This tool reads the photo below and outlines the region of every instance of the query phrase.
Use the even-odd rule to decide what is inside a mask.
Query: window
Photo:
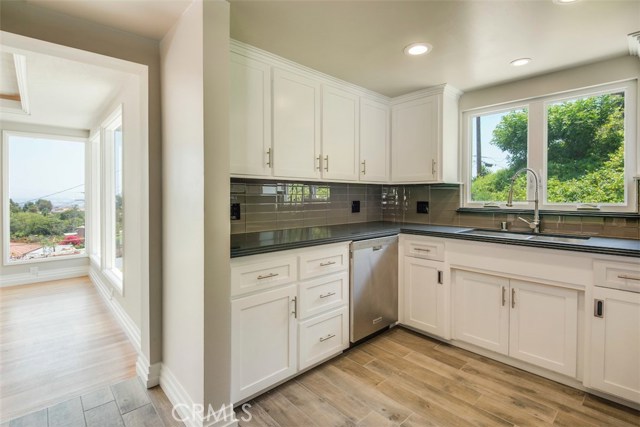
[[[72,256],[84,256],[85,249],[85,140],[53,136],[11,132],[4,132],[3,138],[4,202],[4,231],[5,263],[33,262]]]
[[[103,169],[102,173],[103,181],[102,208],[103,222],[103,246],[104,250],[103,267],[107,276],[116,286],[122,290],[122,286],[124,267],[124,173],[124,148],[122,116],[122,109],[120,106],[105,123],[102,130],[102,137]]]
[[[633,178],[636,166],[635,111],[636,82],[627,82],[541,98],[504,106],[502,109],[482,109],[463,113],[467,140],[465,155],[467,166],[464,171],[466,186],[465,206],[472,207],[496,206],[506,202],[512,175],[521,168],[528,167],[536,171],[541,178],[540,197],[541,208],[551,210],[570,210],[583,209],[609,211],[635,211],[637,194]],[[519,208],[531,207],[534,194],[533,180],[525,174],[520,174],[514,183],[514,205]]]

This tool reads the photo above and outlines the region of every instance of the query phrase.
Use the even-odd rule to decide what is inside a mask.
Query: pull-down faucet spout
[[[508,200],[506,206],[511,208],[513,205],[513,193],[515,181],[520,174],[524,172],[529,172],[533,175],[535,183],[534,204],[534,216],[533,221],[529,221],[521,217],[517,218],[522,221],[527,223],[534,233],[540,233],[539,201],[539,180],[538,176],[535,171],[529,168],[525,167],[515,172],[511,179],[511,183],[508,195]],[[526,200],[529,202],[532,200]]]

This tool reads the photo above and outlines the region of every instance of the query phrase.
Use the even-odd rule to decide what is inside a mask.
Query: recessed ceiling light
[[[422,55],[427,53],[432,50],[432,46],[430,44],[421,42],[422,43],[414,43],[407,46],[404,49],[405,54],[412,56]]]
[[[530,63],[531,62],[531,58],[519,58],[519,59],[512,60],[510,64],[513,66],[518,67],[526,65]]]

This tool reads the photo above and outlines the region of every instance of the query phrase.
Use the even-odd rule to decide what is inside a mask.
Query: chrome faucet
[[[506,206],[509,207],[513,207],[513,189],[515,181],[518,175],[524,172],[531,172],[534,178],[535,182],[535,196],[533,201],[534,203],[534,216],[533,221],[529,221],[519,216],[518,219],[528,224],[534,233],[540,233],[539,199],[539,180],[538,176],[534,170],[525,167],[519,170],[513,175],[511,179],[511,183],[508,195],[508,200]],[[531,202],[531,200],[527,200],[527,202]]]

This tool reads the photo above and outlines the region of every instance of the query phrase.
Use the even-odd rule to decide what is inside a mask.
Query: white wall
[[[203,37],[203,3],[197,0],[184,13],[178,22],[160,43],[161,69],[163,148],[163,232],[165,244],[163,250],[163,372],[168,369],[186,392],[193,403],[204,403],[204,174]]]

